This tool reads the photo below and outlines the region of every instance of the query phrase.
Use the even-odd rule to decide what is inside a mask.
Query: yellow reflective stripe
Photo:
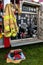
[[[15,20],[13,21],[16,22],[16,18],[11,15],[10,16],[8,15],[6,16],[4,16],[4,20],[11,19]]]
[[[6,37],[10,37],[11,35],[10,31],[9,33],[2,33],[2,35],[4,35]]]
[[[16,32],[14,28],[12,31],[11,29],[11,33]]]
[[[16,22],[16,18],[11,15],[10,14],[10,19],[11,19],[15,20],[13,21]]]
[[[9,26],[7,26],[6,25],[5,30],[9,30]]]
[[[9,18],[9,16],[4,16],[4,20],[10,19]]]
[[[15,36],[17,35],[17,31],[15,29],[11,29],[12,36],[16,37]]]
[[[15,21],[13,22],[16,22],[16,18],[12,19]]]
[[[14,20],[14,22],[16,22],[16,18],[11,16],[10,19]]]
[[[17,34],[16,30],[15,33],[13,30],[12,35],[13,36],[15,37]]]
[[[18,28],[16,29],[11,29],[11,32],[18,32]]]
[[[7,37],[10,37],[11,35],[11,33],[10,33],[3,34]]]
[[[10,19],[14,18],[12,17],[14,16],[10,15]]]
[[[14,36],[14,37],[18,34],[13,33],[12,36]]]

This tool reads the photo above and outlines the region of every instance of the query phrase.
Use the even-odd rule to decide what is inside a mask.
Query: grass
[[[0,65],[43,65],[43,44],[41,42],[40,44],[30,45],[18,47],[5,49],[0,49]],[[19,48],[17,49],[21,48],[22,49],[26,57],[26,60],[23,61],[19,64],[15,64],[11,63],[7,64],[5,59],[5,55],[12,49],[16,49]]]

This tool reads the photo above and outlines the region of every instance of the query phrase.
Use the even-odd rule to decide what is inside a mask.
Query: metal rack
[[[22,11],[22,13],[32,14],[36,15],[38,13],[30,12],[26,12]]]
[[[38,37],[34,38],[28,38],[15,40],[10,40],[11,45],[12,47],[25,45],[38,43],[43,42],[43,39],[42,41],[39,37],[39,30],[38,32]],[[30,14],[37,15],[38,19],[37,23],[38,22],[37,24],[38,28],[39,29],[39,25],[40,19],[39,21],[40,14],[39,13],[40,11],[35,12],[37,13],[31,12],[21,11],[23,12],[21,13],[27,14],[25,13]],[[36,6],[40,9],[41,4],[40,3],[28,2],[26,1],[24,2],[25,1],[21,2],[21,8],[20,9],[22,10],[22,5],[23,3],[27,3],[31,5]]]

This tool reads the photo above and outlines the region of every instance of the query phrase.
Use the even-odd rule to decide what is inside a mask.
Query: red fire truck
[[[42,5],[38,2],[39,3],[34,2],[31,2],[31,0],[30,1],[26,0],[18,0],[20,1],[16,0],[7,0],[9,1],[4,0],[0,0],[0,48],[4,48],[12,46],[10,47],[12,47],[24,45],[33,44],[43,42],[43,17],[42,19],[43,15],[43,11],[40,9],[42,9]],[[8,37],[3,36],[2,33],[3,31],[4,33],[4,23],[3,25],[4,21],[3,23],[4,19],[3,21],[3,15],[5,12],[4,13],[4,9],[6,5],[7,4],[10,3],[14,4],[12,5],[19,4],[21,12],[20,16],[17,11],[15,15],[16,17],[17,23],[19,28],[19,32],[18,32],[16,37],[11,36],[10,38]]]

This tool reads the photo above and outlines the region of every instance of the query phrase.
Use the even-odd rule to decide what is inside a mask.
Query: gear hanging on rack
[[[15,17],[13,12],[12,9],[12,5],[11,4],[7,4],[5,8],[5,12],[4,19],[4,35],[7,37],[14,36],[14,38],[17,34],[18,30],[17,22],[16,21],[16,17]]]
[[[7,37],[11,36],[10,28],[9,23],[9,12],[8,5],[6,5],[5,10],[4,21],[4,36]]]

